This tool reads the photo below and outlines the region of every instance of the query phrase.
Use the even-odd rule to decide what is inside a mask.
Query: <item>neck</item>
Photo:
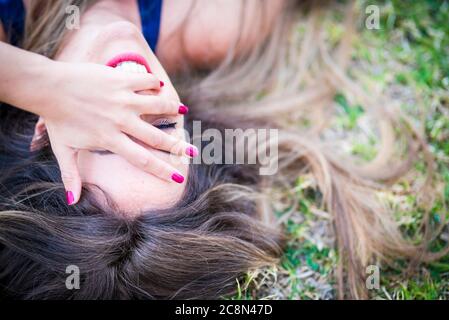
[[[138,5],[137,0],[100,0],[95,3],[89,10],[83,14],[82,20],[82,24],[90,26],[95,25],[99,25],[101,26],[112,22],[121,21],[125,20],[130,22],[141,28],[141,23]]]

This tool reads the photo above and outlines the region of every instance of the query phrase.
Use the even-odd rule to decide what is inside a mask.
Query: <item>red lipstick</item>
[[[106,65],[115,68],[119,63],[127,61],[132,61],[142,65],[145,67],[148,73],[151,73],[151,70],[145,58],[139,54],[135,53],[123,53],[116,56],[107,62]]]

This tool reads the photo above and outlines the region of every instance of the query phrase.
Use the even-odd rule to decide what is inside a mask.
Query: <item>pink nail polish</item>
[[[198,155],[198,151],[196,147],[194,147],[190,146],[186,148],[186,154],[191,157],[196,157]]]
[[[165,86],[163,85],[165,85],[163,81],[160,80],[160,86],[161,88]]]
[[[184,181],[184,177],[181,175],[177,173],[173,173],[171,177],[173,181],[174,181],[178,183],[182,183]]]
[[[184,105],[180,105],[178,110],[179,114],[185,114],[187,113],[189,109],[188,107]]]
[[[72,205],[74,202],[74,196],[72,192],[70,191],[66,191],[66,197],[67,203],[68,205]]]

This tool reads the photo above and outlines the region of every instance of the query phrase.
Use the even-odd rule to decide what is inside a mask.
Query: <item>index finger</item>
[[[184,176],[171,165],[155,156],[149,151],[123,134],[119,138],[116,143],[110,151],[111,151],[121,156],[137,168],[154,175],[166,181],[173,181],[177,183],[182,183],[184,180]]]

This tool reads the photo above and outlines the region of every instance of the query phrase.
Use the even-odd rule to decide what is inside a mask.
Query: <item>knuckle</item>
[[[102,148],[107,150],[110,151],[112,147],[112,142],[111,144],[110,138],[104,137],[100,139],[100,143],[101,143],[100,147],[102,147]]]
[[[167,151],[174,154],[177,154],[181,146],[181,145],[177,139],[170,136],[169,137],[167,141]]]
[[[178,114],[179,108],[180,103],[179,105],[179,103],[175,101],[171,101],[169,106],[171,111],[172,111],[173,114]]]
[[[99,146],[106,149],[106,150],[110,150],[112,146],[112,144],[111,137],[103,134],[98,139]]]
[[[127,126],[132,122],[133,118],[129,113],[123,112],[119,112],[121,113],[117,113],[114,118],[114,123],[120,130],[124,131]]]
[[[118,100],[120,104],[122,110],[128,110],[133,109],[135,104],[133,100],[133,96],[131,94],[125,93],[127,94],[120,94],[118,98]]]
[[[171,109],[171,106],[170,102],[166,100],[162,100],[160,104],[161,108],[161,112],[165,114],[170,113]]]
[[[152,104],[151,108],[153,112],[153,113],[158,114],[162,114],[163,112],[163,106],[162,108],[163,101],[160,97],[156,97],[152,100]]]
[[[121,90],[111,94],[110,99],[111,99],[113,104],[118,105],[121,107],[127,104],[127,102],[129,99],[129,95]]]
[[[158,149],[162,147],[164,143],[164,140],[160,134],[156,134],[152,136],[151,141],[152,147]]]
[[[145,74],[147,77],[148,81],[152,82],[151,83],[151,84],[159,86],[159,81],[155,75],[151,73],[147,73]]]
[[[75,174],[69,171],[62,171],[61,173],[61,177],[64,182],[66,183],[70,183],[74,181],[75,181]]]
[[[143,95],[139,101],[140,109],[147,111],[153,110],[155,105],[157,104],[157,97],[150,95]]]
[[[153,113],[154,107],[154,101],[155,101],[153,96],[146,95],[142,95],[142,96],[135,100],[135,103],[134,108],[138,114],[149,114]]]
[[[150,165],[152,161],[151,160],[149,157],[143,157],[139,159],[139,163],[138,163],[142,168],[146,169],[150,168]]]

